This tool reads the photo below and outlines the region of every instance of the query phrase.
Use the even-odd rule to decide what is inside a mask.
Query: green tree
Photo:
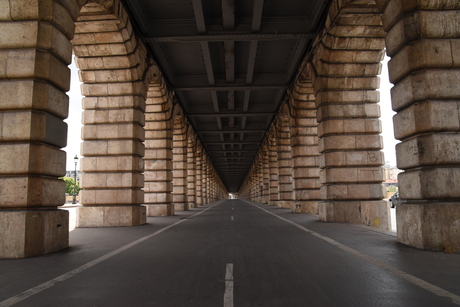
[[[65,192],[70,195],[73,195],[74,189],[74,178],[68,177],[60,177],[59,179],[65,180],[66,186]],[[78,195],[81,188],[79,188],[79,183],[77,180],[76,187],[76,194]]]
[[[398,191],[398,187],[394,186],[388,186],[387,188],[387,192],[396,192]]]

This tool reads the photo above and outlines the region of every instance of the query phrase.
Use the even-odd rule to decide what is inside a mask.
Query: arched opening
[[[143,127],[145,123],[145,101],[147,89],[143,79],[146,66],[146,52],[142,44],[138,42],[121,3],[102,3],[91,2],[83,6],[76,21],[75,34],[72,40],[73,49],[82,82],[83,108],[83,122],[82,137],[84,141],[81,148],[81,169],[83,173],[81,177],[81,205],[77,212],[77,227],[133,226],[145,223],[146,218],[145,207],[141,206],[144,201],[144,188],[143,164],[145,132]]]
[[[398,181],[397,175],[402,171],[397,168],[396,159],[396,152],[395,147],[398,142],[394,136],[393,121],[393,117],[396,113],[392,110],[391,101],[391,94],[390,92],[392,85],[389,81],[388,68],[388,62],[390,58],[386,54],[382,63],[382,70],[380,76],[380,85],[379,89],[380,95],[380,102],[379,102],[381,113],[380,119],[382,124],[382,136],[384,144],[383,150],[385,157],[384,171],[385,177],[384,185],[386,194],[384,198],[388,201],[390,197],[398,191]],[[390,203],[390,209],[391,231],[397,232],[396,207]]]
[[[78,69],[75,65],[75,58],[69,67],[71,72],[70,89],[67,93],[69,97],[69,107],[68,116],[64,121],[67,125],[68,129],[67,134],[67,146],[62,149],[66,152],[66,201],[64,205],[59,208],[69,211],[69,231],[75,230],[76,224],[76,212],[79,205],[80,197],[79,193],[81,172],[80,169],[80,149],[82,141],[81,133],[82,127],[82,106],[81,83],[78,74]],[[75,200],[76,204],[73,203],[73,195],[75,192]]]

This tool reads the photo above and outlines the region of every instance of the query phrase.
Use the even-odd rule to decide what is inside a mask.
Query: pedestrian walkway
[[[319,222],[316,216],[291,213],[287,210],[242,200],[224,200],[167,217],[148,217],[148,225],[121,228],[78,228],[70,233],[70,249],[40,257],[0,261],[0,306],[84,306],[195,306],[199,307],[296,306],[405,306],[460,306],[460,255],[418,250],[398,244],[393,233],[356,225]]]

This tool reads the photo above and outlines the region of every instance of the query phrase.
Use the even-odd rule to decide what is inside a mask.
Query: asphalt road
[[[287,210],[241,200],[226,200],[201,207],[170,217],[149,217],[147,225],[123,228],[98,228],[76,229],[70,233],[70,248],[50,255],[26,259],[0,261],[0,307],[9,306],[159,306],[236,307],[259,306],[319,306],[402,306],[407,307],[460,306],[460,255],[417,250],[398,244],[391,233],[354,225],[319,222],[315,216],[291,213]]]

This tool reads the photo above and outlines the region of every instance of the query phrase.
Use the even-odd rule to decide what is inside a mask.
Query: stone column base
[[[294,201],[296,202],[292,202],[292,212],[297,213],[305,213],[318,215],[318,201]]]
[[[439,203],[409,204],[396,205],[397,237],[397,241],[401,243],[422,249],[427,249],[451,252],[460,252],[460,203]]]
[[[293,204],[293,202],[291,201],[279,201],[278,204],[278,208],[289,209],[291,209]]]
[[[0,259],[11,258],[23,258],[42,255],[57,251],[69,247],[69,214],[67,210],[53,209],[55,210],[6,211],[0,211]]]
[[[188,205],[184,203],[177,203],[172,205],[174,205],[174,210],[175,212],[180,211],[184,211],[188,210]]]
[[[325,222],[331,222],[348,223],[361,224],[390,231],[391,227],[389,208],[387,201],[381,200],[376,201],[364,201],[320,202],[318,203],[319,219]]]
[[[146,208],[142,206],[84,206],[77,208],[77,214],[76,227],[109,227],[132,226],[138,226],[146,223]]]
[[[171,216],[175,214],[174,207],[172,204],[143,204],[146,208],[147,216]]]

